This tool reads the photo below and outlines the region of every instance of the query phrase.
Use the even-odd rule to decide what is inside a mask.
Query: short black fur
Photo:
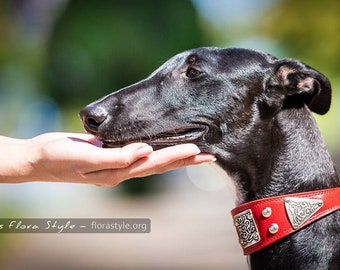
[[[115,147],[136,141],[149,142],[155,149],[186,142],[196,143],[204,152],[215,154],[219,165],[233,178],[238,189],[238,204],[262,198],[285,194],[336,187],[340,186],[339,179],[311,111],[321,114],[328,112],[331,98],[331,87],[327,78],[316,70],[300,62],[290,59],[278,59],[268,54],[254,50],[240,49],[198,48],[178,54],[169,60],[144,80],[105,97],[91,104],[82,110],[80,114],[86,130],[95,135],[108,147]],[[340,268],[340,211],[337,211],[272,245],[251,255],[250,262],[252,269],[311,269],[326,270]]]

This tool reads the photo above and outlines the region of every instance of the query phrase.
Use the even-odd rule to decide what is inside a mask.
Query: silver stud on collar
[[[262,216],[266,218],[270,217],[272,213],[272,209],[269,207],[265,207],[262,211]]]
[[[278,224],[274,223],[272,223],[269,227],[268,231],[272,234],[276,234],[279,230],[279,228]]]

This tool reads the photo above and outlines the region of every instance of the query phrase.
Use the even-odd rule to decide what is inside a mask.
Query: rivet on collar
[[[279,228],[278,224],[274,223],[272,223],[269,227],[268,231],[272,234],[276,234],[279,230]]]
[[[269,207],[265,207],[262,211],[262,216],[266,218],[270,217],[272,213],[272,209]]]

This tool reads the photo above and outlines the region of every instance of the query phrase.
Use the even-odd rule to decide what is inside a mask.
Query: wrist
[[[19,183],[28,181],[32,181],[34,178],[34,165],[38,159],[36,158],[37,156],[33,146],[33,142],[29,139],[14,139],[0,136],[0,182],[5,183]]]

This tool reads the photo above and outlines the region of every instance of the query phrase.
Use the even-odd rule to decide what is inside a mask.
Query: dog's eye
[[[190,67],[186,72],[186,76],[191,79],[194,79],[199,77],[202,73],[202,72],[194,68]]]

